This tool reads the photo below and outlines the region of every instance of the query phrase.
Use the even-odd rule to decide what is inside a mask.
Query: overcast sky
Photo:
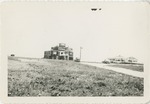
[[[74,53],[74,57],[79,57],[79,50],[80,46],[83,47],[82,52],[82,60],[95,61],[100,61],[106,58],[121,55],[126,57],[133,56],[137,58],[142,62],[146,57],[148,46],[147,19],[148,21],[147,11],[145,3],[131,2],[127,3],[109,3],[75,2],[56,2],[30,2],[22,3],[13,2],[11,3],[2,3],[2,29],[3,39],[7,41],[5,41],[5,46],[7,49],[7,55],[13,53],[17,56],[30,57],[38,57],[40,58],[44,56],[44,51],[49,50],[52,46],[56,46],[60,43],[67,43],[65,44],[73,49]],[[101,8],[101,10],[91,11],[92,7],[97,8]]]

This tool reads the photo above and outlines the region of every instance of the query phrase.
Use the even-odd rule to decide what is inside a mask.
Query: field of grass
[[[131,70],[143,72],[144,70],[144,69],[143,65],[129,64],[117,64],[115,65],[109,65],[109,66],[123,68],[130,69]]]
[[[14,57],[14,58],[9,57],[8,60],[8,96],[143,96],[144,84],[144,79],[142,78],[133,77],[128,75],[123,74],[114,72],[109,70],[98,68],[93,66],[83,65],[79,63],[71,61],[54,60],[44,59],[30,59],[22,60]]]

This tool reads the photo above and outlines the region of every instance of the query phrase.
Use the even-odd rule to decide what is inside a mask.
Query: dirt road
[[[121,73],[133,76],[138,77],[144,78],[144,72],[141,72],[129,70],[124,68],[112,67],[108,66],[105,64],[91,63],[81,62],[81,64],[84,64],[94,66],[101,68],[102,68],[115,71]]]

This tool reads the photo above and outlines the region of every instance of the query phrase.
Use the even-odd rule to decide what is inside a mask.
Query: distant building
[[[125,57],[119,55],[119,56],[112,58],[105,59],[103,62],[106,63],[137,63],[139,61],[137,59],[133,57],[129,57],[125,58]]]
[[[126,62],[135,63],[139,61],[135,58],[133,57],[132,57],[128,57],[127,59],[126,57]]]
[[[44,54],[44,58],[53,59],[59,59],[62,60],[60,59],[65,60],[73,60],[73,49],[65,46],[67,45],[63,43],[59,43],[59,46],[51,47],[51,50],[49,51],[45,51]]]
[[[124,63],[125,62],[125,58],[123,56],[119,55],[120,56],[115,57],[113,63]]]

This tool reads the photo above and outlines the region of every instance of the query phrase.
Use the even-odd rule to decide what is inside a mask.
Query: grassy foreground
[[[145,79],[141,78],[134,77],[127,75],[118,73],[104,69],[98,68],[93,66],[83,65],[82,64],[71,61],[47,60],[49,59],[26,59],[22,60],[21,58],[15,58],[9,57],[8,60],[8,96],[143,96],[143,88],[144,90],[143,81]]]

